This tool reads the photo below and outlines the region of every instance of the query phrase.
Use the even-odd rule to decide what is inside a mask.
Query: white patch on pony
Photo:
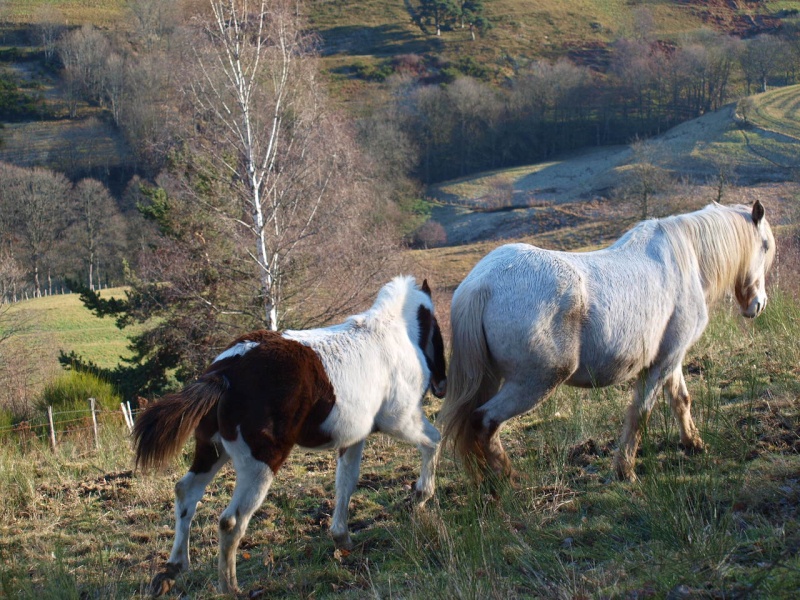
[[[399,275],[382,288],[373,306],[365,312],[348,318],[344,323],[325,328],[309,330],[288,330],[283,333],[284,337],[301,343],[313,349],[321,360],[335,393],[336,401],[331,412],[321,427],[321,431],[331,436],[332,441],[327,447],[338,448],[351,446],[366,438],[376,425],[383,431],[395,431],[398,421],[406,420],[408,413],[419,413],[419,403],[427,388],[430,377],[429,369],[417,341],[419,337],[418,308],[423,305],[433,312],[432,300],[418,288],[413,277]]]
[[[236,344],[222,352],[214,359],[213,364],[224,359],[243,355],[253,348],[258,346],[260,342],[254,342],[249,341]]]

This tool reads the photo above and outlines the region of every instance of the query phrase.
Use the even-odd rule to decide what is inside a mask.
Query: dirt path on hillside
[[[629,145],[587,150],[556,161],[483,174],[430,187],[429,196],[437,202],[430,217],[444,227],[448,246],[487,240],[513,239],[578,225],[595,217],[581,205],[588,203],[607,208],[615,204],[620,211],[620,201],[612,202],[614,189],[620,185],[627,169],[637,159]],[[715,190],[698,187],[714,180],[723,166],[732,164],[739,196],[748,188],[774,191],[777,203],[783,202],[782,182],[789,181],[795,165],[786,164],[786,156],[797,148],[800,156],[800,143],[791,137],[755,128],[742,129],[735,116],[736,104],[731,104],[717,111],[677,126],[651,141],[657,146],[655,164],[673,173],[674,180],[691,184],[695,188],[686,201],[708,202],[714,199]],[[511,191],[508,205],[497,210],[486,210],[503,186]],[[761,144],[751,144],[749,138],[758,135]],[[775,147],[763,145],[765,137],[775,143]],[[724,200],[731,202],[741,201],[732,197]],[[620,217],[626,216],[623,208]]]

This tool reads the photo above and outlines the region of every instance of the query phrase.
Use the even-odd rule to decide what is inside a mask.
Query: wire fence
[[[0,439],[15,439],[22,450],[30,448],[33,444],[42,445],[48,444],[55,453],[60,442],[66,439],[74,440],[78,439],[91,440],[95,449],[99,449],[101,442],[100,429],[106,426],[125,427],[128,431],[132,431],[136,416],[140,411],[131,409],[130,403],[121,403],[118,411],[99,408],[94,398],[88,398],[85,409],[75,409],[56,411],[50,405],[45,412],[41,412],[17,424],[0,427]]]

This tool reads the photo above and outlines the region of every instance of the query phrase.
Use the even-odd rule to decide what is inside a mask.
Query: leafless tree
[[[82,97],[90,101],[98,102],[102,100],[103,86],[102,76],[105,72],[104,65],[111,52],[110,44],[107,38],[93,26],[88,24],[67,34],[58,41],[58,54],[64,66],[64,78],[67,84],[67,92],[71,119],[76,116],[77,100]]]
[[[34,22],[33,29],[38,42],[43,48],[47,62],[53,62],[57,51],[57,43],[66,28],[64,15],[54,6],[50,4],[38,6],[34,14]]]
[[[0,302],[12,302],[17,300],[17,288],[22,285],[24,278],[24,271],[15,258],[13,253],[10,248],[0,248]],[[0,327],[1,330],[5,327]]]
[[[659,192],[663,192],[669,184],[671,180],[668,172],[659,164],[663,150],[658,142],[637,139],[631,145],[633,158],[623,185],[623,193],[639,206],[643,220],[657,215],[653,209],[653,199]]]
[[[656,29],[656,18],[649,6],[637,6],[632,11],[632,37],[636,40],[648,42],[651,40]]]
[[[502,110],[501,102],[488,86],[475,79],[468,77],[460,77],[446,88],[446,97],[453,113],[455,121],[454,130],[457,145],[459,152],[460,170],[462,175],[475,168],[473,155],[477,152],[481,142],[485,143],[488,137],[485,133],[495,130],[497,121]],[[491,146],[484,148],[489,155],[496,155]]]
[[[119,126],[121,122],[121,114],[124,101],[128,98],[126,86],[127,64],[124,56],[117,52],[111,52],[106,59],[102,67],[101,82],[102,80],[102,95],[110,110],[115,124]]]
[[[5,168],[0,204],[11,210],[15,233],[23,250],[34,288],[34,294],[39,297],[42,293],[42,275],[51,258],[50,252],[66,225],[64,206],[71,186],[65,176],[39,167],[31,169]]]
[[[355,176],[353,150],[345,141],[353,139],[353,133],[328,110],[328,103],[320,82],[312,45],[293,0],[210,0],[211,16],[202,22],[202,36],[191,40],[197,69],[185,85],[192,112],[186,138],[192,158],[192,169],[209,183],[203,190],[194,185],[192,192],[201,209],[216,213],[238,235],[258,276],[263,324],[274,330],[285,317],[283,302],[301,292],[298,281],[305,281],[304,289],[313,289],[321,283],[309,276],[314,265],[330,264],[335,231],[330,229],[330,223],[339,223],[344,231],[352,231],[339,217],[350,212],[342,190],[356,191],[347,179]],[[337,248],[338,258],[344,259],[350,248]],[[364,239],[352,238],[347,243],[364,246]],[[215,189],[213,194],[206,193],[209,185]],[[363,218],[354,221],[365,225]]]
[[[767,34],[761,34],[747,41],[741,56],[741,62],[749,94],[751,83],[758,83],[761,92],[766,92],[769,78],[784,68],[786,61],[790,60],[790,48],[785,41],[775,36]]]
[[[160,43],[169,39],[169,33],[177,24],[179,0],[126,0],[126,5],[132,17],[131,21],[134,28],[134,34],[138,43],[144,51],[151,52]]]
[[[75,226],[75,241],[80,246],[83,260],[87,272],[89,289],[94,290],[99,280],[96,274],[100,262],[103,258],[100,253],[105,246],[104,241],[117,233],[112,223],[119,218],[119,212],[114,201],[105,186],[100,182],[94,179],[83,179],[74,187],[73,194],[76,221]]]
[[[175,130],[177,125],[177,101],[176,83],[174,71],[177,67],[165,54],[156,52],[139,56],[136,61],[125,61],[125,67],[121,75],[124,79],[117,103],[118,122],[127,140],[135,152],[139,168],[144,168],[155,174],[163,163],[165,154],[169,151],[176,136]]]

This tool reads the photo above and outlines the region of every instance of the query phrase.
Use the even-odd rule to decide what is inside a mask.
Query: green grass
[[[39,368],[45,372],[57,370],[57,357],[60,350],[67,352],[74,351],[102,367],[111,368],[118,364],[121,356],[129,356],[127,349],[127,334],[136,331],[135,327],[121,331],[117,329],[113,318],[108,317],[99,319],[84,307],[77,294],[63,294],[28,300],[11,305],[8,315],[23,324],[22,333],[9,340],[16,352],[27,353],[36,358]],[[102,291],[102,297],[124,297],[124,288],[116,288]]]
[[[752,97],[753,107],[748,116],[748,120],[758,127],[768,131],[785,135],[800,140],[800,85],[792,85]]]
[[[527,476],[518,488],[500,487],[496,498],[472,486],[447,451],[441,460],[436,495],[425,511],[412,511],[405,502],[420,466],[417,451],[380,434],[367,442],[359,487],[352,501],[350,523],[356,545],[352,553],[336,553],[326,533],[333,500],[335,454],[296,451],[279,474],[268,497],[252,521],[238,556],[239,581],[247,594],[293,598],[464,598],[663,597],[679,586],[707,597],[791,598],[800,584],[796,508],[800,502],[800,475],[797,357],[800,353],[800,304],[787,294],[774,289],[765,315],[753,321],[742,320],[734,306],[724,303],[714,311],[709,329],[685,361],[695,420],[709,448],[703,455],[687,456],[678,447],[678,431],[664,402],[658,404],[644,435],[636,483],[620,483],[612,477],[612,455],[629,395],[626,386],[589,391],[564,388],[534,413],[510,422],[502,437],[516,467]],[[172,535],[172,485],[185,471],[191,448],[186,449],[179,464],[160,475],[132,474],[127,434],[114,419],[101,421],[101,450],[95,453],[85,440],[67,438],[56,454],[36,445],[24,452],[7,444],[0,448],[0,508],[7,517],[0,525],[0,588],[8,597],[113,598],[138,596],[169,553]],[[177,591],[198,598],[215,597],[218,515],[230,497],[234,481],[229,468],[211,484],[199,508],[192,533],[193,570],[177,579]],[[427,411],[435,418],[438,401],[427,400]]]

